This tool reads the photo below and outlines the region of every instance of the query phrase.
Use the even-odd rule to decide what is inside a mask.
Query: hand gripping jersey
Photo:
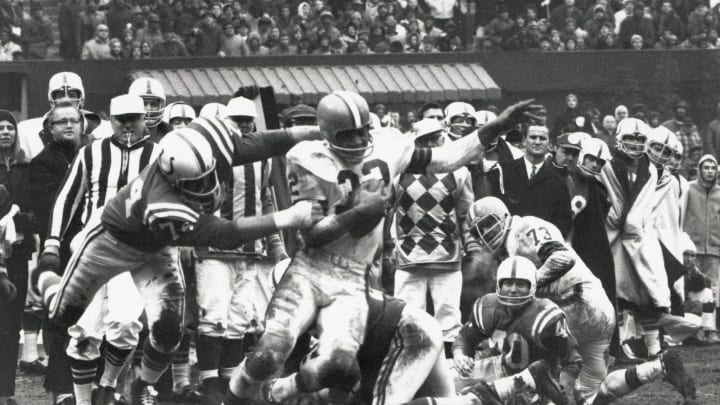
[[[498,301],[497,294],[493,293],[482,297],[475,302],[470,320],[463,328],[462,339],[471,345],[463,347],[465,351],[472,349],[482,340],[491,338],[496,342],[504,358],[504,366],[509,374],[517,373],[536,360],[545,359],[553,363],[558,360],[563,366],[581,361],[576,349],[576,343],[568,328],[565,315],[561,309],[550,300],[537,298],[519,312],[512,310]]]
[[[201,215],[186,205],[182,198],[161,173],[158,164],[154,162],[106,204],[101,219],[104,227],[114,236],[121,241],[146,252],[153,252],[170,245],[185,246],[205,246],[222,244],[223,238],[231,245],[230,237],[220,234],[222,219],[211,215]]]
[[[302,142],[289,151],[287,155],[288,179],[293,200],[311,199],[320,201],[327,205],[327,215],[339,214],[352,207],[353,195],[362,183],[375,179],[382,180],[383,186],[388,193],[393,179],[399,174],[404,172],[413,159],[415,148],[412,137],[404,136],[394,128],[381,128],[372,132],[374,147],[370,155],[358,164],[349,164],[339,158],[329,150],[323,141]],[[328,252],[346,257],[360,263],[370,263],[382,239],[382,218],[370,219],[368,224],[373,228],[362,235],[351,231],[321,248]]]

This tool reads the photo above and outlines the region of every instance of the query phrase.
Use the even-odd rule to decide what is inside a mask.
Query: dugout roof
[[[495,100],[501,97],[500,87],[479,63],[452,63],[448,64],[387,64],[319,66],[227,67],[172,69],[135,70],[131,73],[132,79],[140,77],[150,77],[158,79],[164,87],[169,101],[185,101],[192,105],[200,106],[210,102],[226,103],[238,88],[244,85],[272,86],[278,103],[290,104],[291,95],[299,95],[304,102],[316,104],[323,95],[338,89],[354,90],[366,97],[369,103],[419,103],[427,101],[486,100]]]

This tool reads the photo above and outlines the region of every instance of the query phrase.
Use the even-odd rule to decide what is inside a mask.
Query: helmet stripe
[[[193,144],[182,132],[178,131],[177,135],[187,143],[194,155],[199,164],[200,168],[203,173],[207,171],[207,169],[204,161],[200,153],[196,147]]]
[[[359,109],[355,101],[350,98],[347,93],[339,92],[332,93],[340,98],[346,105],[352,115],[354,124],[354,128],[362,128],[362,122]]]
[[[512,279],[518,278],[516,277],[517,269],[517,258],[513,258],[512,261],[512,265],[510,277]]]

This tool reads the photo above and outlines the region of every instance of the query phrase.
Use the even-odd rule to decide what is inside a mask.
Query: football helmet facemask
[[[647,153],[649,158],[655,165],[664,167],[669,164],[673,154],[673,151],[671,145],[674,139],[677,139],[676,135],[669,129],[661,125],[656,128],[654,128],[650,131],[647,142]]]
[[[484,197],[473,203],[468,213],[468,222],[470,235],[476,239],[483,249],[490,253],[494,253],[504,244],[510,228],[511,215],[504,203],[499,199],[495,197]]]
[[[616,131],[616,137],[617,149],[632,159],[638,159],[646,152],[647,140],[650,131],[650,127],[644,122],[636,118],[625,118],[619,122]]]
[[[52,106],[61,101],[69,101],[79,109],[83,108],[85,95],[83,83],[79,75],[72,72],[59,72],[52,76],[49,81],[48,88],[48,101],[51,107]]]

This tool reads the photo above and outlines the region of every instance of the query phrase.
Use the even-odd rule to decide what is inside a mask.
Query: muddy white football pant
[[[264,307],[261,303],[266,299],[258,280],[258,273],[265,274],[260,268],[265,263],[258,258],[245,257],[222,259],[199,259],[196,264],[196,275],[198,304],[200,312],[198,327],[198,332],[203,335],[228,339],[243,339],[246,333],[256,333],[262,331],[262,322],[265,316]]]
[[[184,281],[179,268],[178,251],[177,247],[166,247],[154,252],[146,252],[119,241],[100,225],[88,231],[80,247],[73,253],[62,279],[59,289],[50,306],[50,319],[63,328],[77,323],[99,289],[112,278],[124,272],[129,272],[142,298],[150,331],[150,345],[160,353],[170,354],[177,348],[183,332],[184,298]]]
[[[140,331],[142,330],[142,324],[139,320],[143,310],[143,299],[136,286],[130,273],[121,273],[108,281],[96,294],[78,322],[67,330],[71,338],[66,351],[71,358],[90,361],[100,357],[100,347],[104,336],[108,343],[122,350],[132,350],[138,343]]]
[[[445,368],[442,333],[437,321],[424,311],[406,305],[402,312],[402,316],[395,331],[388,351],[384,358],[376,381],[373,390],[373,398],[372,405],[398,405],[406,403],[412,400],[418,390],[423,384],[432,392],[433,396],[450,396],[452,392],[451,380]]]
[[[267,379],[282,369],[298,338],[315,320],[319,333],[318,355],[308,361],[301,376],[302,383],[301,390],[308,392],[316,391],[323,387],[340,386],[350,390],[359,378],[356,355],[365,334],[368,312],[366,297],[366,278],[369,265],[355,262],[343,257],[316,250],[310,253],[302,251],[297,254],[274,292],[266,313],[265,330],[252,353],[248,355],[235,372],[230,382],[230,388],[233,394],[241,398],[255,397],[260,387],[260,382]]]
[[[576,382],[576,390],[586,399],[593,397],[606,377],[609,358],[609,347],[616,321],[614,309],[607,296],[599,283],[577,285],[576,288],[581,288],[579,300],[571,304],[560,306],[567,316],[569,328],[576,340],[578,352],[582,359],[582,367]]]
[[[433,273],[424,268],[418,269],[407,271],[398,269],[395,273],[395,282],[394,297],[404,300],[408,305],[425,310],[426,306],[426,295],[429,289],[433,304],[435,317],[441,326],[444,342],[453,342],[457,336],[461,327],[460,301],[462,288],[462,275],[460,271]]]

